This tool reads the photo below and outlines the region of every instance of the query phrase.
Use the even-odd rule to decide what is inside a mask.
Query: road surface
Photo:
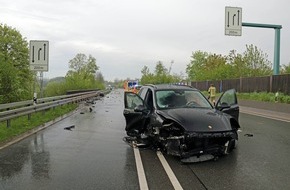
[[[123,90],[114,90],[102,99],[67,118],[19,142],[0,150],[0,190],[21,189],[71,189],[133,189],[206,189],[290,189],[290,160],[290,137],[290,122],[242,113],[240,115],[240,122],[242,130],[239,134],[239,145],[231,154],[220,158],[216,161],[212,161],[190,164],[183,164],[175,157],[164,155],[149,149],[134,149],[123,141],[125,121],[123,115]],[[69,126],[76,126],[70,130],[63,129]],[[90,106],[94,111],[88,111]],[[248,112],[245,107],[242,112]]]

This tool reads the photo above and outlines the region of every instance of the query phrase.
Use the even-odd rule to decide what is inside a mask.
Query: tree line
[[[191,58],[190,62],[187,66],[186,71],[189,80],[194,81],[211,80],[215,80],[230,79],[244,77],[249,77],[266,76],[271,75],[272,71],[272,63],[268,59],[268,55],[253,45],[246,45],[246,50],[241,54],[235,50],[231,50],[228,55],[214,54],[209,53],[200,51],[193,52]],[[287,72],[287,67],[283,68],[282,72]]]
[[[231,50],[228,55],[224,55],[199,51],[193,51],[188,65],[187,63],[186,71],[187,77],[185,78],[181,75],[171,74],[161,61],[157,62],[154,72],[150,72],[148,67],[145,65],[141,71],[142,76],[141,79],[141,83],[144,84],[153,83],[151,84],[170,83],[174,83],[184,81],[195,81],[218,80],[233,79],[243,77],[249,77],[268,76],[272,74],[272,63],[268,59],[268,55],[261,50],[257,47],[251,44],[252,45],[246,45],[246,49],[243,53],[239,53],[235,50]],[[290,73],[290,62],[288,65],[284,65],[280,68],[281,74],[285,74]]]
[[[22,36],[20,32],[14,28],[0,23],[0,104],[20,101],[32,99],[34,91],[40,93],[40,88],[39,81],[36,80],[37,76],[37,72],[30,70],[29,59],[29,48],[27,39]],[[87,56],[85,54],[79,53],[74,58],[69,61],[69,70],[65,77],[59,77],[58,80],[53,80],[47,84],[44,90],[44,96],[53,96],[65,94],[67,90],[71,90],[104,88],[104,79],[102,73],[98,71],[100,70],[96,63],[96,59],[91,55]]]

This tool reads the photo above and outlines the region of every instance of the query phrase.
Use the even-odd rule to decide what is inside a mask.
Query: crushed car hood
[[[208,132],[227,131],[232,130],[232,128],[230,122],[230,116],[224,113],[214,109],[196,108],[178,108],[176,109],[160,110],[159,109],[157,113],[162,116],[168,119],[170,119],[176,122],[182,126],[186,131],[191,132]]]

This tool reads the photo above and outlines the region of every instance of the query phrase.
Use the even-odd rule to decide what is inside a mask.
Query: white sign
[[[236,7],[225,7],[225,35],[236,36],[241,36],[242,34],[242,8]]]
[[[30,69],[34,71],[48,71],[49,46],[49,42],[47,41],[43,41],[31,40],[30,43]]]

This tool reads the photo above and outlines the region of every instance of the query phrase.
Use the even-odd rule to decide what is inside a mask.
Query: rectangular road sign
[[[242,8],[238,7],[225,7],[225,35],[236,36],[241,36],[242,34]]]
[[[44,41],[32,40],[30,42],[30,69],[34,71],[48,71],[49,49],[49,43],[48,41]]]

